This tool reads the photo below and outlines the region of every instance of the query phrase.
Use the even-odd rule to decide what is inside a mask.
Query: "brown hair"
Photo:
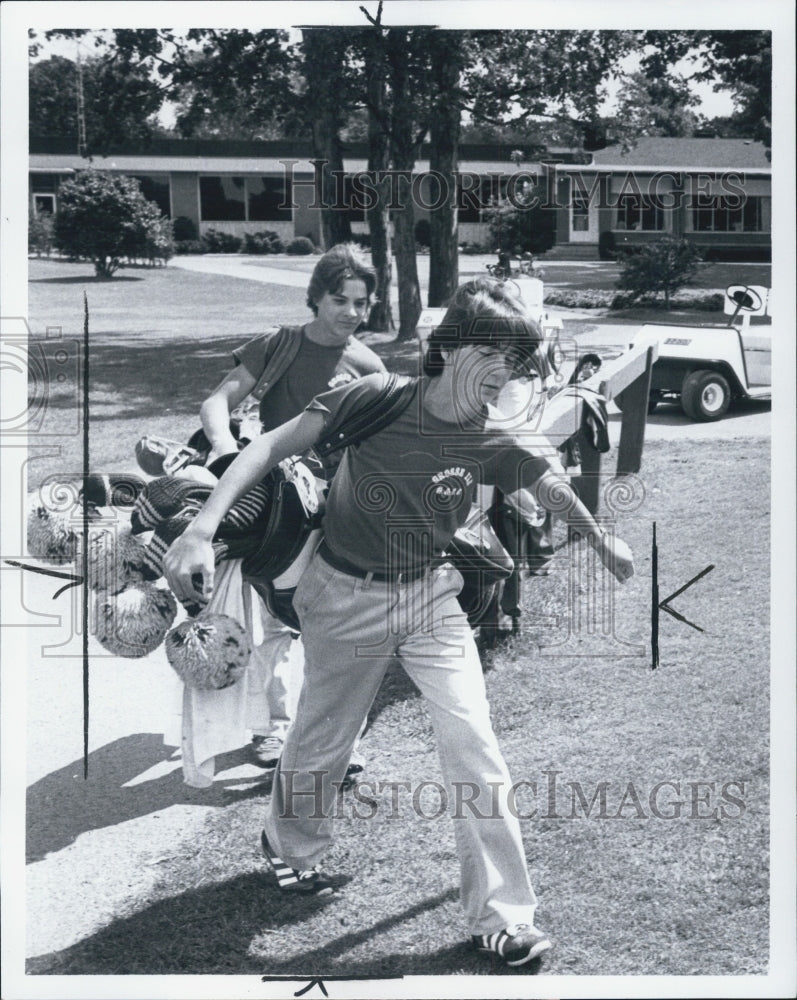
[[[376,286],[376,274],[373,268],[364,257],[360,248],[355,244],[338,244],[325,253],[318,261],[313,271],[307,291],[307,306],[317,315],[317,303],[326,293],[335,294],[340,291],[346,280],[360,280],[364,282],[369,300],[373,296]]]
[[[514,356],[525,371],[537,368],[537,350],[543,336],[538,325],[528,312],[524,302],[505,283],[485,278],[476,278],[461,285],[454,294],[441,322],[431,333],[423,365],[424,373],[433,377],[441,374],[445,363],[443,349],[452,350],[464,345],[484,345],[499,348]]]

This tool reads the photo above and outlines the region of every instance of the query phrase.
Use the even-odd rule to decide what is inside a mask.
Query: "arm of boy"
[[[212,447],[207,464],[224,455],[238,451],[238,445],[229,428],[230,416],[235,407],[243,401],[256,384],[257,380],[242,364],[238,364],[225,378],[208,398],[203,403],[200,409],[202,427]]]
[[[180,602],[190,601],[206,604],[212,593],[215,563],[212,540],[224,516],[236,502],[257,484],[281,461],[289,456],[303,453],[319,440],[324,429],[324,414],[319,411],[305,411],[297,417],[268,433],[258,437],[232,462],[191,524],[171,546],[164,558],[164,574],[171,589]],[[201,584],[197,584],[196,577],[201,578]]]
[[[622,584],[635,573],[632,550],[625,542],[600,528],[589,511],[577,496],[567,480],[552,471],[546,471],[536,481],[531,488],[541,506],[557,514],[564,513],[567,521],[575,526],[585,535],[596,550],[603,564]]]

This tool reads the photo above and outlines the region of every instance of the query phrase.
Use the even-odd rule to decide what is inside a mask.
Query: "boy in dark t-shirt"
[[[465,522],[477,484],[493,482],[506,492],[531,488],[542,507],[563,511],[587,535],[602,561],[621,582],[633,575],[633,557],[622,541],[602,532],[567,484],[538,452],[504,429],[484,429],[489,408],[509,380],[532,366],[541,333],[521,302],[502,284],[479,278],[459,287],[440,326],[432,334],[413,403],[392,423],[345,452],[330,491],[325,518],[325,538],[300,581],[293,601],[301,620],[306,654],[306,684],[274,778],[271,803],[260,842],[283,890],[327,894],[334,888],[317,867],[331,840],[336,787],[344,775],[349,752],[389,664],[396,656],[425,697],[434,726],[449,803],[467,792],[471,808],[455,812],[453,819],[461,872],[461,900],[475,947],[515,967],[534,960],[552,945],[533,923],[537,901],[529,879],[511,781],[492,728],[480,661],[467,619],[456,601],[463,577],[441,555],[457,527]],[[179,600],[205,600],[213,579],[212,535],[229,507],[283,457],[311,446],[379,393],[384,377],[376,375],[314,398],[302,415],[253,443],[235,460],[195,520],[170,549],[165,562],[167,579]],[[201,574],[205,587],[195,587],[194,574]]]

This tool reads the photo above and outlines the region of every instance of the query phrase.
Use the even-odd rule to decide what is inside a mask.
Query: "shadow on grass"
[[[152,767],[169,760],[175,748],[164,745],[162,736],[154,734],[134,734],[114,741],[91,753],[88,759],[88,778],[83,778],[83,760],[76,761],[46,776],[28,787],[26,803],[26,863],[36,862],[74,842],[81,833],[113,825],[163,809],[175,804],[193,804],[201,806],[223,806],[231,802],[231,793],[239,783],[249,784],[252,779],[217,780],[209,789],[196,789],[184,784],[180,766],[161,778],[126,787],[125,783]],[[246,749],[217,756],[217,770],[221,771],[244,762]]]
[[[300,943],[307,930],[296,930],[288,958],[286,945],[293,925],[306,925],[309,918],[335,922],[334,910],[340,896],[323,899],[308,897],[286,897],[262,872],[248,872],[211,886],[191,889],[156,902],[134,914],[117,919],[113,923],[65,950],[28,959],[27,974],[118,975],[200,974],[257,975],[267,978],[300,980],[325,977],[401,978],[406,975],[495,974],[534,974],[540,963],[513,970],[476,954],[467,941],[435,949],[434,940],[422,954],[414,948],[385,955],[377,946],[373,958],[346,960],[347,953],[379,941],[379,935],[394,933],[435,908],[455,901],[459,891],[451,888],[364,928],[320,941],[315,934],[307,937],[304,953]]]
[[[125,342],[91,345],[89,358],[90,372],[89,402],[92,421],[100,422],[128,416],[142,419],[141,432],[146,433],[146,419],[167,414],[192,414],[199,427],[199,403],[215,388],[232,366],[232,352],[249,338],[245,333],[238,337],[218,339],[171,340],[160,337],[135,343]],[[64,344],[59,340],[40,341],[37,347],[46,371],[58,372],[60,367],[55,353],[64,350]],[[76,385],[74,394],[60,388],[58,396],[52,393],[46,402],[51,410],[74,410],[78,393]]]
[[[121,275],[114,275],[110,277],[101,277],[94,275],[84,275],[80,276],[68,276],[48,278],[33,278],[28,280],[32,284],[108,284],[122,282],[138,282],[146,279],[140,277]]]

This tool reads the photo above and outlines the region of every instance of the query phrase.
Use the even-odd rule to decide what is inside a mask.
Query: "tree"
[[[370,329],[387,331],[393,328],[392,308],[390,298],[392,278],[392,253],[389,220],[389,196],[387,176],[390,160],[387,84],[385,33],[381,24],[382,5],[380,1],[376,19],[365,13],[374,29],[363,33],[367,112],[368,170],[372,188],[376,196],[371,198],[366,210],[370,236],[372,261],[377,275],[374,304],[369,317]],[[355,129],[359,124],[356,110],[353,115]]]
[[[691,137],[702,122],[693,109],[699,105],[699,99],[684,78],[661,72],[653,79],[640,71],[627,75],[618,94],[618,108],[612,127],[615,140],[632,139],[641,136]]]
[[[343,147],[340,135],[350,103],[347,67],[347,52],[351,39],[351,32],[344,28],[304,28],[302,37],[303,67],[307,87],[306,98],[307,110],[313,108],[310,116],[314,158],[316,162],[316,179],[322,205],[322,239],[326,249],[336,244],[350,241],[352,236],[349,214],[340,203],[338,179],[344,174]]]
[[[678,61],[686,59],[695,67],[689,79],[699,82],[712,82],[715,91],[726,90],[732,94],[735,106],[730,133],[760,140],[769,149],[771,145],[772,101],[772,33],[768,31],[753,31],[746,29],[731,31],[649,31],[643,33],[642,42],[647,47],[641,70],[652,78]]]
[[[664,294],[665,308],[670,309],[670,296],[694,276],[701,258],[698,250],[688,240],[665,237],[654,242],[644,245],[636,252],[624,255],[621,266],[621,273],[617,283],[617,288],[628,292],[632,301],[642,297]]]
[[[55,237],[58,247],[70,256],[91,259],[98,277],[108,278],[121,266],[124,259],[140,258],[151,259],[170,255],[170,227],[155,204],[144,198],[137,181],[121,175],[91,169],[79,172],[59,188],[59,209],[55,222]]]
[[[159,85],[139,68],[122,66],[117,62],[91,56],[81,62],[87,146],[85,152],[100,154],[119,141],[145,142],[153,133],[155,116],[163,100]],[[31,137],[69,136],[74,138],[76,151],[78,146],[77,96],[79,64],[60,56],[32,64],[29,75],[29,130]]]

